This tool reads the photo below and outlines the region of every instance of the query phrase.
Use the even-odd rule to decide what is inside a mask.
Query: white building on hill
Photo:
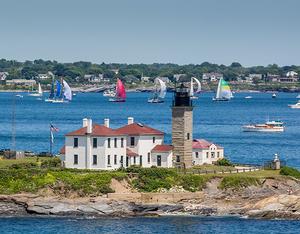
[[[214,163],[218,160],[224,158],[224,148],[218,145],[203,139],[197,139],[193,140],[193,165],[213,164]]]
[[[139,165],[143,167],[149,167],[153,166],[164,167],[172,167],[172,146],[163,144],[164,138],[164,133],[160,131],[139,123],[135,123],[133,117],[128,117],[128,124],[118,129],[112,129],[109,125],[109,119],[104,119],[104,125],[92,124],[92,119],[83,119],[83,127],[65,135],[65,145],[61,150],[61,154],[65,155],[64,163],[66,168],[91,169],[103,169],[107,170],[116,169],[122,167],[126,168],[132,165]]]

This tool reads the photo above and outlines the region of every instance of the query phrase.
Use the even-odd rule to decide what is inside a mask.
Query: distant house
[[[253,83],[254,80],[259,81],[261,81],[263,79],[263,75],[261,74],[249,74],[249,75],[245,77],[245,81],[248,83]]]
[[[115,73],[117,76],[119,73],[119,69],[111,69],[111,71]]]
[[[18,79],[14,79],[12,80],[6,80],[6,85],[20,85],[31,86],[36,84],[36,81],[34,80]]]
[[[166,83],[170,83],[171,82],[169,78],[167,77],[156,77],[158,78],[162,80],[162,81]]]
[[[174,74],[173,76],[174,80],[178,81],[182,78],[186,76],[186,74]]]
[[[223,79],[223,74],[214,72],[209,72],[211,73],[203,73],[202,78],[203,81],[210,81],[212,82],[220,80],[222,77]]]
[[[0,81],[5,81],[7,77],[9,74],[8,72],[0,72]]]
[[[43,80],[51,78],[51,75],[47,73],[48,74],[38,74],[38,77],[37,77],[39,80]]]
[[[142,82],[149,82],[150,81],[150,77],[148,77],[142,76],[141,79]]]
[[[266,81],[271,82],[279,82],[280,80],[280,75],[274,74],[272,74],[268,73],[266,77]]]
[[[298,77],[298,73],[293,71],[290,71],[286,73],[286,77]]]
[[[214,163],[218,160],[224,158],[224,148],[218,145],[208,141],[204,139],[196,139],[194,140],[193,141],[193,151],[192,156],[194,165],[212,164]]]
[[[84,76],[84,80],[85,80],[91,83],[98,83],[102,81],[103,81],[104,77],[103,79],[103,74],[93,75],[95,74],[87,74],[85,75]]]
[[[294,72],[288,72],[285,77],[283,77],[279,75],[267,74],[266,81],[272,82],[285,83],[297,83],[298,81],[298,74]]]

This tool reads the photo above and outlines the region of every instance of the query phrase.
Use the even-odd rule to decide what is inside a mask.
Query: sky
[[[213,63],[229,65],[233,62],[239,62],[245,66],[276,64],[281,65],[299,65],[300,53],[300,1],[294,0],[127,0],[0,0],[0,58],[13,59],[21,61],[38,59],[53,60],[61,62],[89,61],[96,63],[161,63],[200,64],[206,61]]]

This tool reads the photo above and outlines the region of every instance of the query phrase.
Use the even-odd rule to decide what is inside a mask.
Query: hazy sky
[[[300,64],[300,1],[295,0],[147,0],[5,0],[0,0],[0,58],[22,60],[33,60],[38,58],[54,60],[62,62],[72,62],[81,60],[99,63],[104,62],[140,63],[169,62],[183,64],[193,63],[198,64],[205,61],[227,65],[236,60],[245,66],[258,65],[265,65],[275,63],[282,65]]]

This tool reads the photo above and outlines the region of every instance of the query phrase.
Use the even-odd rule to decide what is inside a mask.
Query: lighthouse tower
[[[193,130],[193,106],[190,97],[189,89],[182,84],[175,89],[174,98],[172,108],[172,135],[173,155],[174,159],[173,159],[175,166],[183,168],[187,168],[192,167],[192,152]]]

